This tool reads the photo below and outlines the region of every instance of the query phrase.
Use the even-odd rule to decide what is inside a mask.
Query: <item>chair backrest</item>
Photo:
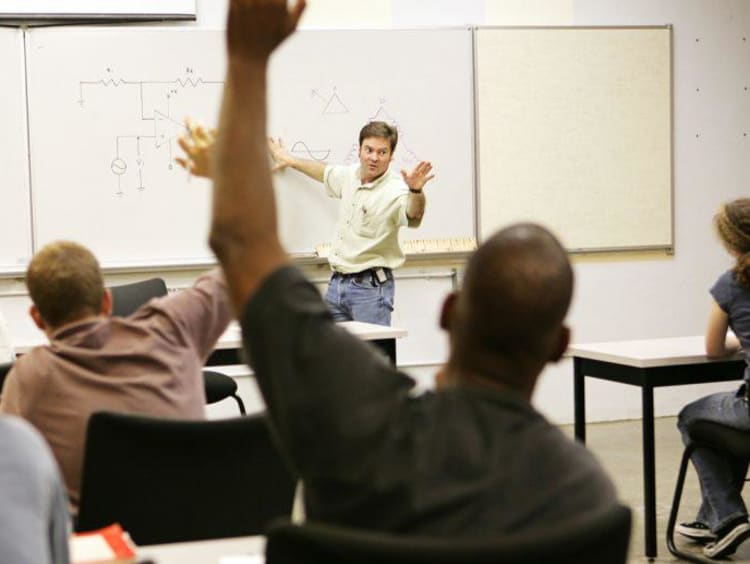
[[[603,511],[569,520],[559,524],[541,523],[535,533],[512,534],[490,538],[483,537],[454,539],[369,532],[322,524],[291,525],[288,521],[273,523],[267,533],[266,564],[521,564],[551,562],[558,564],[625,564],[630,537],[631,511],[626,506],[616,505]]]
[[[151,298],[163,296],[167,294],[167,287],[165,281],[160,278],[153,278],[128,284],[110,287],[113,299],[113,315],[118,316],[127,316],[133,313],[142,305],[149,301]]]
[[[2,392],[2,388],[7,375],[13,365],[13,362],[6,363],[0,363],[0,395]]]
[[[90,419],[87,432],[77,530],[82,531],[96,529],[117,521],[129,532],[136,543],[140,545],[261,534],[271,519],[290,515],[296,483],[274,445],[266,417],[262,415],[199,421],[174,420],[98,411]]]

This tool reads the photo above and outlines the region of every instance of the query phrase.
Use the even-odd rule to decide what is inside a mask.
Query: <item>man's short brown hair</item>
[[[359,135],[359,145],[361,149],[364,140],[371,137],[387,139],[390,142],[391,154],[395,151],[398,140],[398,132],[396,127],[382,121],[371,121],[362,128]]]
[[[76,243],[67,241],[57,241],[47,245],[34,255],[27,269],[25,281],[31,298],[45,323],[54,328],[87,316],[100,314],[104,292],[104,283],[99,264],[94,255],[86,248]]]

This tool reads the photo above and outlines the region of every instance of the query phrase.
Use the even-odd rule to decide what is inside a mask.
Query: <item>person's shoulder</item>
[[[49,358],[49,354],[53,354],[51,344],[45,343],[33,347],[32,349],[17,357],[13,363],[12,367],[7,375],[16,374],[34,374],[39,373],[39,367],[45,358]]]
[[[734,285],[738,283],[732,269],[728,269],[721,274],[716,280],[715,285],[720,285],[718,284],[727,285]]]
[[[716,280],[711,289],[711,293],[720,303],[732,298],[744,290],[746,292],[737,279],[733,270],[729,269],[722,273]]]
[[[2,444],[4,450],[18,446],[33,448],[37,448],[44,445],[43,439],[35,428],[28,422],[20,417],[5,414],[0,416],[0,444]]]
[[[284,264],[268,275],[262,282],[254,294],[245,306],[240,322],[251,323],[259,312],[268,308],[270,304],[276,303],[279,298],[296,303],[297,299],[292,291],[294,287],[314,288],[313,296],[319,296],[313,286],[297,266],[290,264]]]
[[[341,175],[358,176],[360,165],[356,162],[352,163],[335,163],[326,165],[326,169],[327,173],[331,173]]]

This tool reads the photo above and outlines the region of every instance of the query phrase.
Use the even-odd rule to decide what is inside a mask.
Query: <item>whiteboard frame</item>
[[[481,164],[480,149],[478,93],[479,89],[478,48],[478,32],[488,30],[647,30],[665,30],[669,32],[669,97],[670,149],[669,153],[670,181],[669,191],[670,197],[670,240],[667,244],[615,246],[616,247],[585,247],[567,248],[566,251],[571,254],[605,254],[609,253],[662,251],[671,256],[675,251],[675,172],[674,153],[675,149],[674,116],[674,40],[673,27],[670,23],[663,25],[619,25],[545,26],[476,26],[472,28],[474,86],[475,138],[475,157],[476,225],[478,246],[483,242],[481,220],[481,199],[482,195],[480,170]]]
[[[0,5],[0,24],[9,23],[17,25],[25,23],[42,23],[59,22],[70,23],[114,21],[122,20],[133,21],[173,20],[188,21],[196,21],[196,0],[38,0],[1,0]]]

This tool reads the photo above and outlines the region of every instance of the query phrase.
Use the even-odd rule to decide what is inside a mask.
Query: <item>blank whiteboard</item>
[[[672,211],[671,86],[671,27],[655,28],[518,28],[478,29],[476,42],[479,196],[479,231],[482,239],[508,223],[524,220],[538,221],[550,227],[570,250],[601,250],[671,248],[673,244]]]
[[[28,34],[28,75],[34,224],[37,244],[60,238],[76,239],[93,248],[105,267],[196,264],[213,260],[207,243],[210,197],[210,183],[191,179],[173,163],[185,115],[208,124],[216,124],[225,68],[224,32],[204,30],[67,28],[31,30]],[[333,162],[355,162],[358,130],[371,118],[396,122],[401,133],[394,166],[412,166],[419,158],[433,161],[437,177],[427,188],[428,207],[422,227],[410,231],[411,238],[474,236],[471,31],[467,30],[416,31],[308,31],[296,33],[272,59],[269,74],[269,134],[283,138],[296,155]],[[316,244],[331,241],[338,202],[326,197],[323,187],[290,170],[276,176],[280,232],[288,252],[312,253]]]
[[[3,77],[0,81],[0,122],[4,128],[0,143],[0,171],[2,171],[2,204],[0,208],[0,271],[6,272],[23,271],[32,253],[29,196],[26,118],[23,47],[23,32],[15,29],[0,29],[0,73]]]

